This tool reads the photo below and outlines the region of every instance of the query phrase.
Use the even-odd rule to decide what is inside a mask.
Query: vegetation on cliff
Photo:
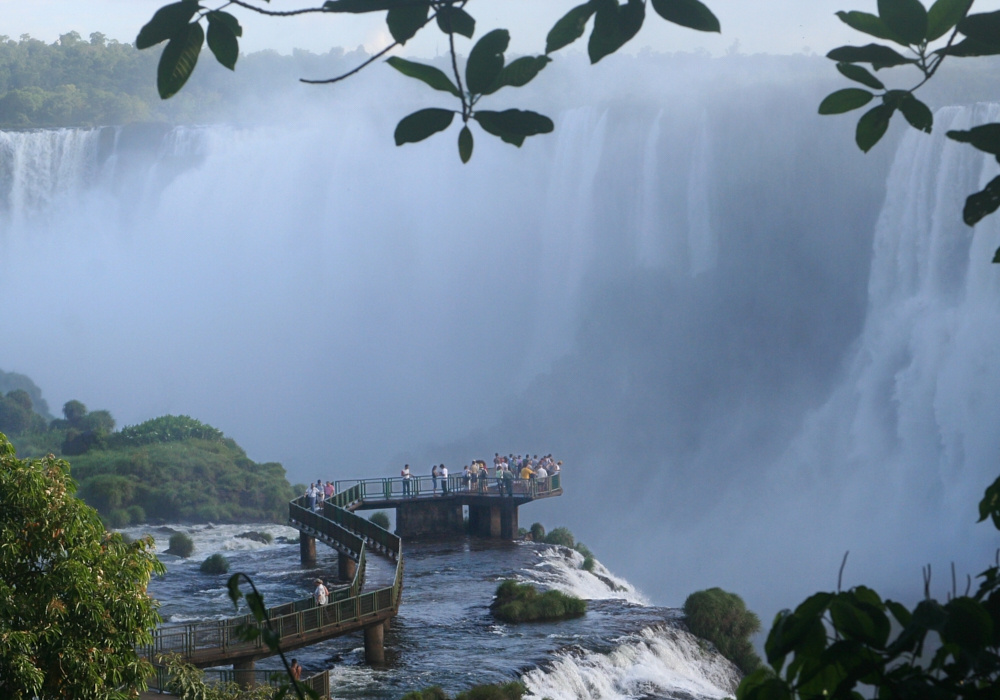
[[[688,629],[695,635],[713,643],[720,653],[735,664],[745,675],[754,672],[762,664],[749,639],[761,629],[760,617],[748,609],[740,596],[716,587],[690,594],[683,605]]]
[[[515,681],[505,683],[489,684],[474,686],[457,694],[453,700],[521,700],[527,689],[522,683]],[[449,700],[447,693],[439,686],[432,686],[406,693],[401,700]]]
[[[512,623],[540,621],[555,621],[585,615],[587,605],[585,600],[553,590],[540,593],[532,584],[520,584],[513,580],[506,580],[499,585],[490,609],[495,618]]]

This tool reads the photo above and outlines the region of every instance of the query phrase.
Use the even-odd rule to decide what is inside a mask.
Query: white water
[[[523,571],[524,579],[536,583],[548,589],[554,589],[587,600],[605,600],[609,599],[624,600],[635,605],[649,605],[648,599],[629,582],[615,575],[595,558],[592,571],[583,570],[584,557],[579,552],[560,546],[552,546],[539,551],[538,555],[541,560],[534,568]]]
[[[527,686],[529,700],[622,700],[647,697],[678,697],[721,698],[733,696],[741,676],[737,668],[720,656],[704,647],[702,642],[683,630],[663,626],[645,629],[639,633],[621,641],[619,646],[607,654],[568,651],[560,653],[549,666],[523,674],[522,680]]]

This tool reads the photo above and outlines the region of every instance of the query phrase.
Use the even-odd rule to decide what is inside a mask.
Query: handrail
[[[326,500],[343,509],[360,502],[397,501],[413,498],[429,498],[446,493],[450,495],[475,495],[501,497],[509,495],[504,482],[493,475],[483,479],[472,479],[466,488],[463,475],[459,474],[446,477],[412,476],[408,480],[401,477],[391,477],[355,480],[339,480],[334,482],[335,495]],[[510,480],[512,495],[535,497],[553,494],[561,490],[561,473],[554,473],[543,479],[532,478],[524,479],[518,477]],[[447,492],[443,487],[447,482]]]
[[[277,690],[283,684],[287,682],[288,677],[286,672],[282,670],[244,670],[211,669],[202,671],[206,683],[213,685],[220,685],[232,683],[257,686],[267,685]],[[316,691],[320,698],[330,698],[329,670],[325,670],[300,680],[300,683],[311,689]],[[161,664],[154,664],[154,673],[148,685],[149,690],[163,694],[167,690],[171,675],[168,667]]]

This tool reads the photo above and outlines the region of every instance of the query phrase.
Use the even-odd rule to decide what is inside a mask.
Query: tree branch
[[[394,42],[375,54],[355,68],[339,76],[328,79],[315,80],[300,78],[300,82],[310,84],[329,84],[338,82],[357,73],[387,53],[392,49],[399,45],[399,42]]]
[[[323,8],[308,8],[286,11],[281,11],[267,10],[256,6],[244,0],[229,0],[229,4],[236,5],[263,15],[272,16],[293,16],[314,13],[324,13],[328,11]]]

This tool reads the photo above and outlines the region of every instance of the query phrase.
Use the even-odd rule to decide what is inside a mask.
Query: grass
[[[520,584],[512,580],[505,580],[498,586],[495,599],[489,608],[494,616],[502,621],[514,623],[540,621],[555,621],[581,616],[586,612],[586,601],[554,590],[539,593],[532,584]]]
[[[388,514],[384,511],[377,511],[369,517],[370,522],[388,531],[390,524]]]
[[[508,683],[477,685],[457,694],[453,700],[521,700],[527,688],[520,682],[513,681]],[[439,686],[431,686],[423,689],[409,692],[403,695],[402,700],[450,700],[446,692]]]
[[[218,575],[228,573],[229,569],[229,562],[226,557],[219,553],[215,553],[206,558],[200,566],[201,573]]]
[[[176,533],[170,536],[169,545],[166,553],[185,558],[190,557],[194,549],[194,544],[192,539],[185,533]]]
[[[741,597],[716,587],[691,594],[684,603],[684,611],[688,628],[695,635],[713,643],[720,653],[736,665],[745,674],[751,673],[761,666],[761,660],[754,650],[749,638],[760,630],[761,625],[759,617],[747,608]]]

